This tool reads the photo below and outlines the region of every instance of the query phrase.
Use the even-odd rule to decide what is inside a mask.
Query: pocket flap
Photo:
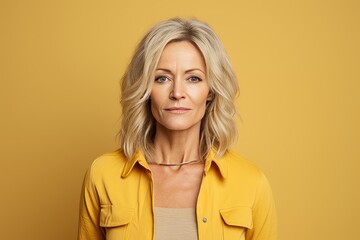
[[[231,226],[246,227],[244,228],[252,229],[253,227],[252,215],[252,211],[250,207],[231,207],[233,208],[222,209],[221,208],[220,213],[224,222],[228,225]]]
[[[101,205],[100,218],[100,226],[103,227],[115,227],[129,224],[133,216],[134,211],[131,208],[121,207],[113,205]]]

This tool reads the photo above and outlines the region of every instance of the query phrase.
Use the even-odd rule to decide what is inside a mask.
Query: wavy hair
[[[184,19],[176,18],[161,22],[154,26],[144,37],[138,45],[131,61],[127,69],[122,78],[121,87],[121,98],[120,102],[122,107],[121,126],[119,133],[120,148],[129,159],[140,148],[147,159],[151,156],[153,149],[153,142],[155,134],[155,120],[151,113],[149,97],[151,92],[155,71],[160,57],[164,48],[168,43],[176,41],[188,41],[195,45],[200,51],[204,58],[206,66],[206,75],[209,86],[212,93],[212,100],[207,103],[206,111],[201,123],[200,142],[200,154],[204,159],[211,149],[215,149],[217,157],[221,157],[227,150],[233,141],[237,136],[237,129],[234,117],[236,110],[234,100],[239,91],[238,82],[225,50],[217,35],[210,26],[203,22],[192,19],[188,20]]]

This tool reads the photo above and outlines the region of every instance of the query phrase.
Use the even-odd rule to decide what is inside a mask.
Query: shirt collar
[[[227,154],[225,152],[225,155],[223,157],[219,158],[216,157],[217,153],[214,149],[211,149],[205,161],[205,165],[204,170],[205,176],[209,172],[210,168],[212,165],[212,163],[215,163],[219,171],[221,176],[224,178],[226,178],[228,173],[226,157]]]
[[[138,163],[144,167],[145,168],[149,170],[150,170],[146,160],[142,152],[143,151],[138,150],[132,157],[133,158],[127,159],[121,176],[124,178],[128,176],[133,168],[134,168],[135,164]]]
[[[206,176],[210,169],[212,165],[212,163],[215,163],[222,177],[225,178],[227,177],[227,171],[228,171],[226,162],[227,162],[225,159],[227,154],[220,158],[216,158],[216,154],[217,152],[213,149],[211,149],[205,161],[204,172]],[[134,167],[136,163],[138,163],[143,167],[148,170],[150,170],[150,169],[146,160],[142,152],[143,151],[138,150],[133,156],[133,157],[127,160],[126,162],[121,176],[124,178],[128,176]]]

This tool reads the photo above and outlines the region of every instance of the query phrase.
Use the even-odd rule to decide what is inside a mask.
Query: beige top
[[[155,240],[198,240],[197,232],[197,228],[195,208],[165,208],[155,207]]]

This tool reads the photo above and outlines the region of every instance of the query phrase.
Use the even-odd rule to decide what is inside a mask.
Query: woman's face
[[[206,76],[206,68],[204,60],[201,53],[194,45],[187,41],[169,43],[164,49],[155,72],[155,77],[151,93],[151,111],[157,123],[166,129],[179,131],[186,130],[196,127],[200,128],[201,120],[205,113],[206,103],[210,98],[210,92]]]

